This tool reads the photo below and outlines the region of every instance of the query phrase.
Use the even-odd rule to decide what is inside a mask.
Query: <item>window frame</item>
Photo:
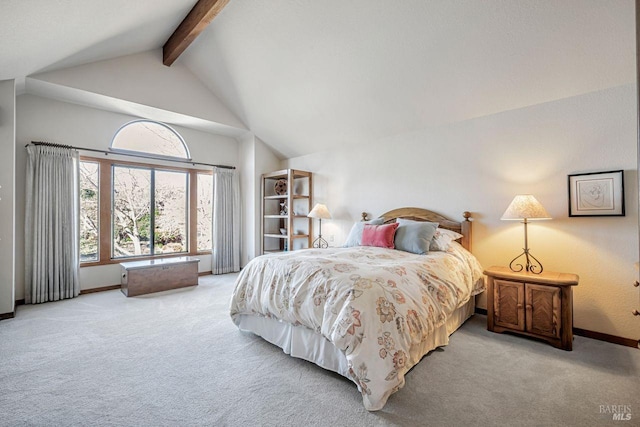
[[[99,209],[99,246],[98,250],[99,256],[98,261],[80,262],[80,268],[116,264],[133,260],[137,261],[164,258],[187,256],[207,255],[211,254],[213,250],[198,251],[197,242],[197,174],[213,175],[213,170],[169,166],[152,163],[133,162],[106,158],[99,158],[88,156],[80,156],[80,161],[99,162],[99,187],[98,191]],[[113,198],[113,166],[134,167],[149,169],[186,172],[188,189],[187,203],[188,207],[187,218],[188,251],[168,254],[146,255],[113,258],[112,249],[112,239],[113,227],[112,220]]]
[[[211,253],[213,244],[213,236],[211,239],[211,248],[202,250],[198,250],[198,231],[197,227],[198,221],[198,185],[197,182],[193,194],[193,198],[195,201],[195,212],[193,216],[193,221],[189,222],[197,229],[194,232],[196,249],[201,253],[206,252]],[[193,175],[193,179],[198,180],[198,175],[208,175],[211,179],[212,186],[211,203],[211,216],[213,216],[213,173],[209,171],[203,170],[197,170],[195,174]],[[211,229],[213,232],[213,227],[211,224]]]
[[[160,159],[190,161],[192,160],[190,151],[185,141],[179,133],[170,126],[164,123],[147,119],[137,119],[124,124],[115,132],[108,149],[115,154],[121,154],[125,155],[129,154],[138,155],[145,155],[154,158]],[[182,157],[159,154],[148,151],[142,151],[113,147],[114,142],[120,133],[127,127],[139,123],[150,123],[161,126],[166,128],[179,139],[186,153],[186,157]]]
[[[117,163],[111,163],[112,172],[111,195],[112,204],[111,207],[111,213],[115,212],[115,176],[114,172],[117,167],[121,168],[145,170],[150,172],[150,185],[149,189],[150,193],[149,201],[150,209],[150,227],[149,232],[150,250],[150,254],[146,255],[120,256],[116,256],[114,243],[115,217],[113,214],[110,216],[111,224],[111,255],[111,259],[115,260],[148,258],[149,257],[154,258],[160,255],[179,255],[184,256],[188,254],[191,243],[189,214],[190,210],[190,202],[188,193],[185,199],[185,236],[187,240],[187,250],[185,251],[161,254],[156,253],[155,231],[156,221],[156,172],[174,172],[184,174],[185,181],[187,192],[190,187],[190,174],[188,170],[181,170],[174,168],[166,168],[162,166],[151,165],[143,166],[138,165],[134,166],[130,166]]]
[[[185,196],[185,228],[184,230],[187,241],[187,249],[184,251],[168,253],[165,253],[161,255],[178,254],[184,255],[188,254],[192,245],[191,228],[197,226],[197,224],[191,224],[190,219],[190,189],[191,185],[197,185],[197,183],[193,184],[190,182],[191,176],[188,170],[181,171],[173,169],[170,170],[163,167],[158,167],[153,169],[153,186],[152,203],[153,209],[151,227],[152,227],[153,245],[153,256],[158,255],[156,251],[156,216],[155,212],[157,199],[156,198],[156,187],[157,177],[156,172],[165,172],[184,173],[185,187],[187,193]]]
[[[100,251],[101,249],[100,241],[101,223],[101,216],[100,214],[102,206],[101,205],[100,193],[101,181],[101,163],[96,159],[83,159],[81,158],[77,160],[78,162],[78,171],[80,168],[80,163],[84,162],[89,163],[93,163],[97,164],[97,169],[98,174],[97,179],[97,189],[96,189],[98,198],[97,203],[97,221],[98,225],[97,236],[97,260],[92,260],[82,261],[80,255],[80,259],[79,263],[83,264],[99,262],[101,255]],[[78,209],[81,209],[82,204],[80,201]],[[78,186],[80,183],[80,175],[78,178]],[[80,233],[80,226],[78,232]],[[78,242],[79,246],[80,248],[80,242]]]

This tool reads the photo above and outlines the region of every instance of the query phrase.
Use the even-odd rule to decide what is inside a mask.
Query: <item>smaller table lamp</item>
[[[318,238],[315,239],[312,245],[315,248],[328,248],[328,242],[322,238],[321,227],[322,219],[331,219],[331,216],[326,206],[318,203],[313,208],[307,216],[311,218],[319,218],[319,231]]]
[[[523,270],[536,274],[540,274],[543,270],[543,266],[529,251],[527,229],[528,220],[545,220],[551,218],[545,209],[533,195],[516,195],[501,218],[501,220],[522,220],[524,227],[524,245],[523,252],[512,260],[509,265],[510,269],[515,272],[519,272]],[[526,262],[524,266],[516,261],[524,255]],[[535,261],[532,264],[531,260]]]

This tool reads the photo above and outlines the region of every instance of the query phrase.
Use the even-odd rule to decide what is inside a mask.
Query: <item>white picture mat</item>
[[[570,201],[569,212],[569,216],[579,216],[624,215],[623,171],[608,172],[577,175],[569,175],[569,195]]]

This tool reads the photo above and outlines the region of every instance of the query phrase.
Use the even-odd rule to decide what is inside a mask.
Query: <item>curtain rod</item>
[[[173,162],[194,165],[216,167],[226,169],[236,169],[236,166],[221,165],[211,164],[177,159],[167,158],[160,156],[156,156],[140,154],[128,153],[123,152],[123,153],[96,149],[72,146],[69,145],[52,143],[40,141],[31,141],[31,145],[40,145],[65,148],[93,152],[102,153],[106,155],[116,155],[141,158],[156,160]],[[26,144],[25,148],[29,146],[30,144]]]

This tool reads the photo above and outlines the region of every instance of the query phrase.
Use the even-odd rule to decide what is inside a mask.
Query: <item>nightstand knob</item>
[[[633,310],[632,313],[635,316],[640,316],[640,312],[637,310]]]
[[[634,287],[638,287],[640,286],[640,282],[637,280],[636,280],[633,285]]]

